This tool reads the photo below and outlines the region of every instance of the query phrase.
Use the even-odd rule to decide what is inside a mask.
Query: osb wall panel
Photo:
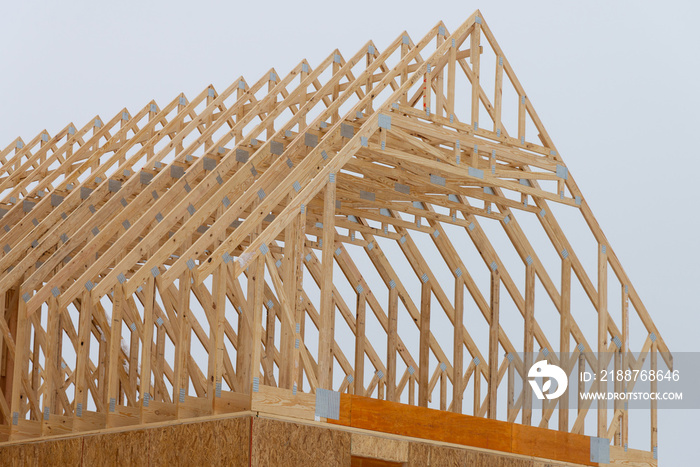
[[[250,417],[244,417],[145,429],[85,436],[52,441],[12,445],[0,447],[0,466],[81,466],[105,466],[118,465],[141,466],[162,466],[171,467],[178,466],[227,465],[244,466],[249,464],[250,437]]]
[[[475,451],[464,449],[433,445],[422,443],[410,443],[408,467],[438,466],[453,467],[469,466],[472,467],[533,467],[533,461],[529,459],[513,457]]]
[[[438,466],[453,467],[469,465],[473,465],[476,459],[474,452],[469,452],[463,449],[458,449],[421,443],[411,443],[409,449],[409,461],[407,465],[410,467],[433,466]]]
[[[252,450],[252,466],[282,466],[287,467],[298,466],[351,467],[351,433],[314,426],[311,426],[261,418],[252,418],[253,443]]]
[[[346,432],[336,429],[255,417],[242,417],[180,424],[136,430],[0,447],[0,466],[92,465],[141,465],[171,467],[185,465],[222,465],[247,466],[252,448],[252,466],[306,466],[319,467],[324,466],[381,465],[369,459],[383,459],[383,463],[404,462],[409,466],[536,467],[563,467],[563,463],[535,461],[531,459],[414,441],[388,439],[382,436]],[[352,464],[351,455],[364,457],[361,464]],[[251,422],[253,438],[251,447]]]
[[[533,467],[535,462],[531,459],[506,456],[482,452],[478,452],[476,457],[478,457],[474,465],[480,467]]]
[[[148,456],[149,430],[137,430],[135,431],[130,431],[89,436],[84,437],[82,464],[86,466],[109,465],[148,466]]]
[[[214,435],[211,439],[212,443],[218,442],[220,445],[218,451],[218,458],[214,465],[246,465],[249,463],[250,443],[250,429],[251,417],[240,418],[216,421],[216,428],[214,431]]]
[[[38,464],[36,458],[36,445],[32,444],[26,445],[13,445],[0,447],[0,465],[5,466],[17,467],[24,466],[37,466]]]
[[[80,465],[81,461],[83,446],[83,440],[79,438],[72,439],[49,441],[37,444],[35,453],[38,466],[56,465],[67,466],[75,466]]]
[[[0,466],[7,466],[28,467],[54,465],[69,466],[80,465],[82,452],[83,442],[81,438],[64,440],[50,441],[39,443],[23,444],[0,447]]]
[[[181,459],[192,459],[196,458],[201,454],[200,443],[206,444],[210,437],[207,435],[209,430],[209,423],[204,428],[203,424],[185,424],[152,429],[150,435],[149,458],[153,460],[153,464],[158,466],[165,465],[176,466]]]
[[[179,465],[248,465],[248,461],[250,446],[250,417],[219,420],[201,423],[194,423],[151,429],[149,454],[150,466],[172,467]]]

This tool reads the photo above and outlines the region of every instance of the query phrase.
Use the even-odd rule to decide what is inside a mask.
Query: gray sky
[[[152,99],[163,105],[181,91],[192,97],[211,83],[220,91],[240,75],[252,82],[273,65],[283,76],[303,58],[316,65],[336,47],[347,57],[371,38],[381,49],[405,29],[417,40],[441,19],[453,30],[476,9],[480,8],[623,265],[672,351],[700,351],[697,336],[700,318],[697,299],[690,298],[700,280],[697,213],[691,191],[700,164],[693,140],[700,125],[700,93],[698,85],[700,32],[695,22],[700,13],[697,2],[667,1],[663,10],[657,2],[570,2],[554,1],[446,2],[309,1],[263,3],[147,1],[96,2],[69,1],[57,2],[22,1],[0,6],[3,25],[0,31],[0,147],[21,135],[27,141],[45,128],[52,134],[72,121],[79,127],[98,114],[106,120],[125,107],[134,112]],[[692,412],[669,411],[660,413],[660,465],[680,465],[693,441]]]

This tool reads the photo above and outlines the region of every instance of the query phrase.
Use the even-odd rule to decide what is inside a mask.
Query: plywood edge
[[[351,455],[354,456],[398,462],[408,462],[409,448],[409,442],[401,440],[391,439],[358,433],[351,433]]]

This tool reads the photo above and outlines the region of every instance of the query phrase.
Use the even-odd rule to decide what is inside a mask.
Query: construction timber
[[[285,76],[272,69],[252,83],[241,77],[221,92],[210,86],[190,99],[182,94],[163,106],[153,101],[133,114],[125,109],[107,121],[97,117],[80,127],[70,124],[53,136],[45,130],[28,142],[18,137],[0,152],[0,453],[25,459],[52,458],[57,451],[83,461],[111,455],[121,441],[122,455],[162,443],[163,452],[190,454],[203,449],[256,465],[275,464],[255,442],[286,423],[280,446],[313,438],[331,443],[318,452],[335,453],[338,465],[421,465],[432,449],[454,449],[458,459],[484,456],[483,465],[658,465],[656,403],[649,406],[648,439],[630,440],[627,407],[559,398],[535,411],[526,375],[533,362],[545,357],[569,373],[608,367],[602,356],[614,356],[617,369],[637,369],[646,361],[672,368],[671,354],[485,20],[478,11],[452,32],[441,22],[416,42],[404,31],[383,50],[370,41],[349,58],[336,49],[315,67],[303,60]],[[577,249],[565,231],[572,216],[582,219],[591,248]],[[608,458],[595,458],[593,446],[604,439]]]

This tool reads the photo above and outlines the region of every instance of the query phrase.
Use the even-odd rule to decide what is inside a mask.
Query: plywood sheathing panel
[[[307,466],[349,467],[351,463],[351,433],[327,429],[319,427],[259,418],[252,418],[253,424],[252,465],[263,466]]]
[[[510,455],[430,441],[425,442],[358,431],[354,428],[323,426],[313,422],[307,424],[275,419],[245,416],[240,417],[175,424],[124,432],[116,432],[10,445],[0,447],[0,465],[25,466],[56,465],[102,465],[139,465],[162,466],[211,464],[244,466],[249,464],[249,452],[253,452],[253,465],[353,465],[365,466],[392,465],[427,466],[460,465],[491,467],[571,467],[583,464],[543,460],[541,451],[539,458],[521,455]],[[644,457],[646,453],[631,450],[627,453],[613,446],[610,458],[621,464],[645,467],[654,465],[653,460]],[[251,420],[255,428],[251,444]],[[555,441],[543,434],[542,441]]]
[[[0,460],[2,460],[2,465],[9,467],[31,467],[38,466],[37,457],[37,444],[32,443],[30,444],[12,445],[0,447]]]
[[[84,441],[82,458],[82,465],[130,465],[135,466],[148,465],[149,430],[133,430],[135,431],[120,432],[91,436],[87,436],[82,440]]]
[[[36,457],[37,465],[42,466],[54,465],[61,466],[74,466],[81,465],[82,452],[83,448],[83,440],[79,438],[72,439],[49,441],[36,445]]]
[[[166,466],[170,467],[181,464],[184,460],[201,461],[205,464],[212,465],[248,465],[248,459],[250,447],[250,417],[219,420],[202,423],[192,423],[160,428],[151,430],[149,456],[151,466]]]
[[[250,446],[250,417],[235,418],[180,424],[121,432],[116,432],[0,447],[0,465],[29,466],[59,465],[63,466],[132,465],[164,466],[191,465],[232,465],[241,466],[248,465]]]

